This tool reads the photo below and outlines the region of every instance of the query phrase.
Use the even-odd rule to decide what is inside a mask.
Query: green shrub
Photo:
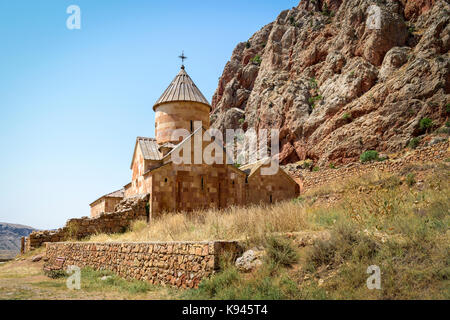
[[[312,249],[308,254],[306,261],[307,267],[310,272],[314,272],[318,267],[326,265],[340,265],[345,260],[349,260],[350,259],[358,261],[365,259],[370,259],[376,254],[378,247],[375,241],[361,232],[356,224],[350,220],[340,220],[334,227],[331,233],[331,240],[320,240],[315,243]]]
[[[234,267],[226,269],[219,273],[217,273],[208,279],[204,279],[200,284],[198,289],[186,290],[183,294],[183,298],[188,299],[200,299],[204,300],[209,299],[232,300],[272,300],[299,299],[301,293],[298,289],[297,284],[285,274],[278,276],[272,267],[263,264],[258,270],[249,277],[241,277]],[[277,270],[282,272],[279,268]]]
[[[446,106],[446,113],[449,114],[450,114],[450,103],[447,103]]]
[[[314,167],[312,171],[314,172],[318,172],[320,170],[319,167],[315,166],[317,167]]]
[[[349,121],[353,119],[352,118],[351,114],[347,113],[344,113],[343,117],[342,115],[342,119]]]
[[[440,127],[442,128],[438,128],[435,132],[435,133],[440,134],[450,134],[450,128],[448,127]]]
[[[303,164],[305,169],[309,169],[312,165],[313,164],[311,160],[305,160]]]
[[[54,279],[64,278],[68,276],[66,272],[62,269],[58,270],[44,270],[44,274],[48,277]]]
[[[360,161],[363,163],[370,161],[378,161],[380,160],[378,152],[373,150],[369,150],[362,153],[360,157]]]
[[[245,121],[245,119],[244,118],[240,118],[239,121],[240,124],[242,125]]]
[[[247,41],[246,43],[246,47],[248,50],[251,46],[251,45],[250,41]]]
[[[337,249],[334,242],[328,241],[318,240],[314,245],[312,250],[309,254],[307,260],[307,267],[310,272],[314,272],[317,268],[323,265],[328,265],[333,262],[335,253]]]
[[[322,10],[322,14],[325,16],[330,16],[330,11],[329,11],[327,3],[324,3],[323,6]]]
[[[260,56],[258,55],[257,55],[250,60],[255,64],[260,65],[262,62],[262,60]]]
[[[290,20],[290,24],[293,26],[295,26],[295,21],[294,17],[291,16],[289,19]]]
[[[216,294],[240,279],[239,273],[236,268],[228,268],[218,275],[200,283],[199,289],[207,293],[209,297],[214,297]]]
[[[406,177],[406,181],[407,185],[411,187],[412,186],[416,183],[415,176],[416,175],[412,173],[408,173]]]
[[[266,247],[267,255],[270,261],[277,265],[288,267],[292,265],[298,261],[298,255],[296,250],[292,241],[288,239],[280,237],[271,236],[267,239],[266,243]]]
[[[450,121],[446,121],[445,126],[448,128],[450,128]]]
[[[336,169],[335,165],[333,164],[335,163],[330,163],[329,165],[330,169]]]
[[[321,100],[324,98],[320,95],[316,95],[318,96],[310,97],[308,101],[309,101],[309,104],[313,107],[314,107],[316,102]]]
[[[411,139],[408,145],[408,147],[412,149],[416,149],[420,142],[420,139],[418,138],[414,138],[412,139]]]
[[[291,201],[296,204],[300,204],[304,203],[305,199],[306,198],[299,196],[301,197],[295,198]]]
[[[419,123],[420,130],[423,132],[428,131],[433,125],[433,121],[429,118],[425,117],[427,118],[422,118]]]

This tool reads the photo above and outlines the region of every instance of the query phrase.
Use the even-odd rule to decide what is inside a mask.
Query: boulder
[[[264,256],[264,252],[262,251],[253,250],[249,250],[243,253],[243,255],[237,259],[235,264],[239,271],[244,272],[249,272],[254,270],[259,267],[262,263],[262,257]]]
[[[41,261],[44,257],[44,255],[42,254],[38,255],[36,255],[31,258],[32,263],[33,262],[37,262]]]

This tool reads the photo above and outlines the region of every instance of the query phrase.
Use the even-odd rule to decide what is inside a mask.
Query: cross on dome
[[[181,55],[178,57],[182,60],[182,64],[181,68],[184,69],[184,60],[188,58],[184,55],[184,50],[183,50]]]

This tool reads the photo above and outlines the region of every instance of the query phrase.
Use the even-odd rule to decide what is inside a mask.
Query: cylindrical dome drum
[[[180,141],[173,139],[172,134],[175,129],[184,129],[193,132],[196,121],[201,121],[204,128],[208,129],[210,125],[209,116],[212,108],[209,103],[191,79],[182,66],[181,70],[163,94],[155,104],[153,108],[156,113],[155,124],[155,132],[157,143],[162,144],[169,142],[176,143]]]
[[[209,114],[210,116],[210,107],[202,103],[187,101],[175,101],[162,104],[155,108],[156,113],[155,120],[155,133],[158,144],[163,144],[167,142],[177,143],[179,140],[172,136],[173,131],[177,129],[186,129],[187,131],[192,133],[194,130],[195,121],[201,121],[204,128],[208,129],[210,125]]]

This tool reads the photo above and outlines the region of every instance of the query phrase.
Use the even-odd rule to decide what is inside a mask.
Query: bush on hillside
[[[285,238],[272,236],[267,239],[266,249],[268,257],[273,263],[277,265],[281,265],[287,267],[291,266],[298,261],[298,255],[292,241]]]
[[[373,150],[369,150],[362,153],[360,157],[360,161],[363,163],[370,161],[378,161],[380,160],[378,152]]]

